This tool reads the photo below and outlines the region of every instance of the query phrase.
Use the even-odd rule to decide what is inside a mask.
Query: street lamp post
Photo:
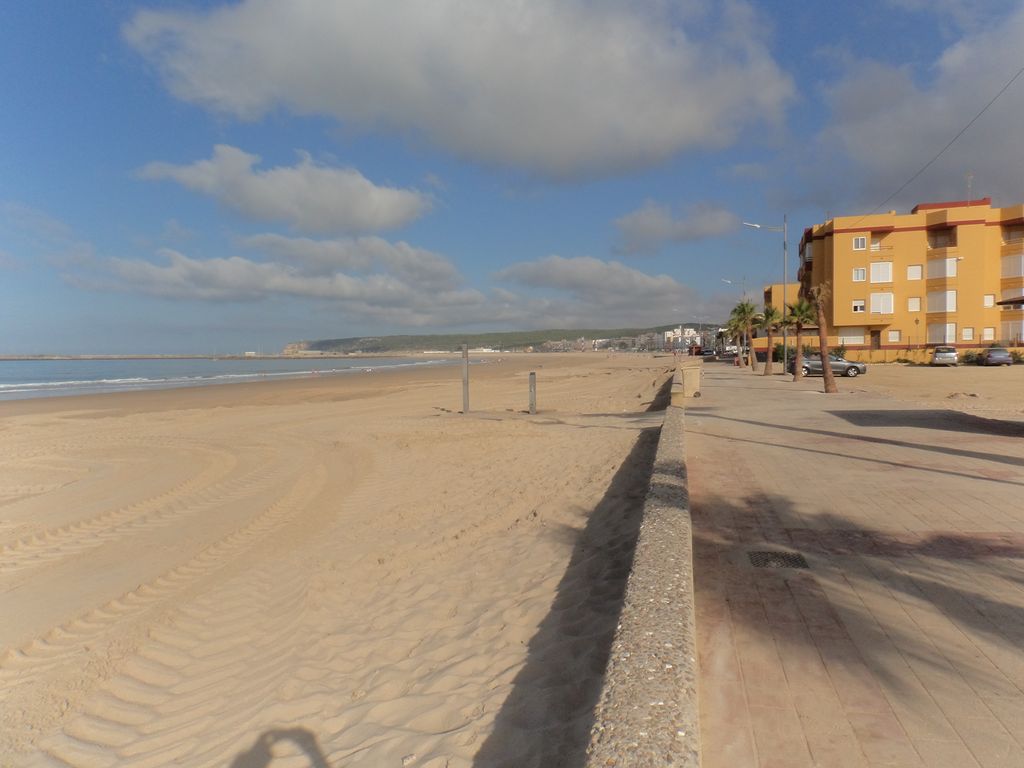
[[[763,229],[767,231],[782,232],[783,236],[783,290],[782,294],[783,312],[783,316],[785,313],[785,301],[787,297],[788,279],[788,215],[784,213],[782,226],[765,226],[755,223],[743,222],[743,225],[757,229]],[[784,371],[788,369],[788,339],[787,326],[783,323],[783,357]],[[770,362],[772,350],[768,350],[767,354]]]

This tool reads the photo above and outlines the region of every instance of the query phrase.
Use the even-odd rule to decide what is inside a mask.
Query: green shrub
[[[775,344],[773,354],[773,362],[781,362],[784,358],[784,344],[780,342]],[[788,359],[793,359],[795,355],[795,349],[791,346],[788,350]]]
[[[1010,352],[1013,362],[1017,364],[1024,363],[1024,353],[1016,350],[1011,350]]]
[[[978,358],[978,352],[970,350],[963,353],[960,357],[960,362],[970,364],[976,363]]]

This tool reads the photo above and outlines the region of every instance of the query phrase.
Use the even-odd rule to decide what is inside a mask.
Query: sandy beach
[[[839,378],[840,390],[862,389],[884,393],[901,400],[966,412],[985,417],[1024,420],[1024,364],[1005,367],[982,367],[964,364],[957,367],[939,367],[890,364],[870,366],[868,375],[852,380]]]
[[[471,414],[462,416],[460,368],[384,372],[193,389],[0,403],[0,765],[211,766],[545,766],[582,752],[626,573],[661,414],[648,411],[672,366],[671,357],[591,354],[506,357],[472,369]],[[530,370],[538,372],[538,414],[525,414]]]

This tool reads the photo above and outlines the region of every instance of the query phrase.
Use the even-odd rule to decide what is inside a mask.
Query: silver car
[[[838,374],[848,377],[854,377],[867,373],[867,366],[863,362],[849,361],[841,357],[830,354],[829,358],[830,366],[834,374]],[[823,375],[823,368],[820,354],[812,354],[804,357],[801,368],[802,376]],[[787,372],[793,373],[795,368],[795,359],[790,361]]]
[[[956,348],[951,346],[938,346],[934,348],[930,363],[933,366],[946,365],[957,366],[959,362],[958,354]]]

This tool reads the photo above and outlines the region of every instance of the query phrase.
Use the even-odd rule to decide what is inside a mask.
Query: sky
[[[1024,3],[993,0],[864,0],[854,3],[718,0],[249,0],[236,2],[4,0],[0,3],[0,355],[273,352],[296,340],[408,333],[449,333],[552,328],[612,328],[722,321],[741,297],[759,298],[761,285],[795,278],[800,233],[831,216],[908,209],[920,202],[990,196],[999,207],[1024,202],[1024,77],[1020,77],[925,173],[892,197],[1024,67]],[[789,233],[788,261],[779,228],[786,217]]]

